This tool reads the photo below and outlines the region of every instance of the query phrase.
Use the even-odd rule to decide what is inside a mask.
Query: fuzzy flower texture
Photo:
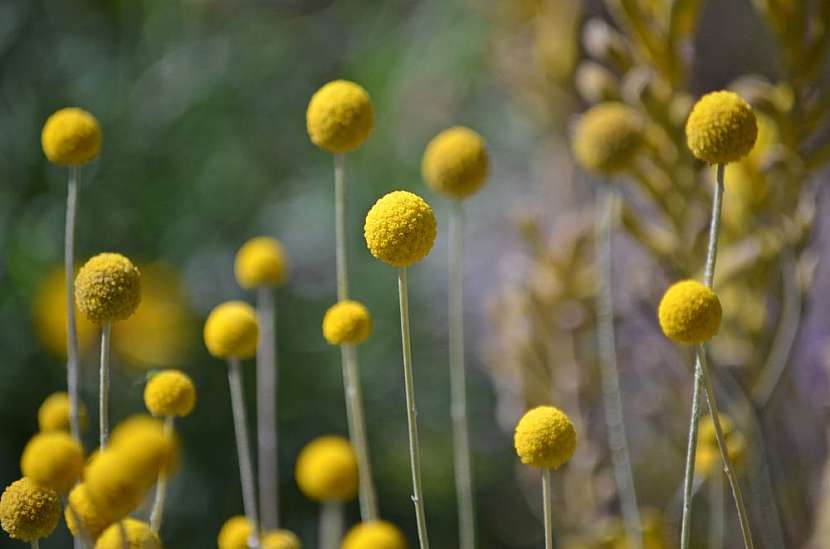
[[[295,472],[297,483],[301,491],[309,498],[318,501],[332,501],[341,502],[353,499],[357,493],[358,485],[358,471],[356,458],[351,445],[348,440],[337,436],[324,436],[316,439],[305,446],[298,457]]]
[[[312,142],[322,149],[335,154],[347,153],[360,147],[370,135],[374,125],[374,109],[370,98],[366,90],[357,84],[346,80],[337,80],[326,84],[313,95],[308,105],[306,118],[308,134]]]
[[[288,272],[287,255],[283,247],[279,241],[271,237],[262,236],[249,239],[239,250],[236,255],[234,268],[237,281],[241,287],[248,290],[263,287],[274,287],[282,285],[286,281]]]
[[[407,191],[393,191],[380,198],[369,211],[365,219],[364,234],[368,248],[374,257],[394,267],[405,268],[423,259],[430,252],[436,237],[436,221],[432,208],[419,196]]]
[[[196,392],[194,384],[190,377],[178,370],[167,370],[152,376],[145,388],[144,399],[147,408],[155,417],[183,417],[191,414],[196,402]]]
[[[0,526],[8,533],[11,538],[20,540],[24,542],[31,542],[49,536],[54,530],[60,518],[61,508],[59,497],[55,491],[37,484],[31,479],[24,477],[8,486],[0,497]]]
[[[75,280],[75,298],[81,312],[93,323],[102,325],[125,319],[131,316],[138,307],[141,300],[140,272],[128,258],[116,253],[102,253],[90,259],[80,270]]]
[[[342,542],[341,549],[407,549],[407,544],[406,539],[401,531],[391,523],[380,520],[361,523],[355,526],[347,533]]]
[[[659,305],[658,314],[659,323],[665,335],[673,341],[686,344],[699,344],[708,340],[718,333],[722,316],[722,310],[720,302],[717,296],[713,291],[697,281],[691,280],[684,280],[674,284],[666,291]]]
[[[251,532],[250,522],[245,516],[237,515],[227,520],[222,527],[217,539],[217,549],[248,549],[248,542]],[[302,545],[298,537],[288,530],[280,529],[265,532],[261,537],[260,542],[261,549],[302,549]]]
[[[577,439],[574,427],[569,417],[559,409],[551,406],[540,406],[527,412],[517,424],[514,436],[514,444],[518,455],[523,463],[531,466],[556,470],[570,460],[576,448]]]
[[[485,182],[489,171],[489,159],[485,141],[477,132],[464,127],[453,127],[442,132],[432,139],[425,150],[422,161],[422,172],[424,179],[431,188],[452,198],[459,199],[465,198],[480,189]]]
[[[363,342],[371,335],[372,325],[371,316],[367,308],[359,302],[351,300],[343,300],[329,308],[325,314],[322,326],[323,335],[326,341],[332,345],[350,344],[355,345]]]
[[[727,91],[716,91],[703,96],[694,106],[686,124],[687,144],[695,157],[709,164],[726,164],[737,161],[747,155],[752,149],[757,137],[757,121],[751,106],[737,94]]]
[[[96,118],[87,111],[77,108],[65,108],[56,112],[49,117],[43,127],[41,137],[42,148],[48,160],[54,164],[62,166],[77,166],[87,163],[95,158],[100,152],[102,138],[100,126]]]
[[[71,533],[77,537],[81,532],[75,516],[80,520],[84,531],[90,535],[93,539],[97,539],[100,535],[116,519],[106,509],[96,506],[90,497],[89,492],[85,483],[78,483],[69,494],[68,500],[72,508],[67,507],[64,512],[65,521]]]
[[[253,357],[256,353],[259,334],[256,313],[250,305],[239,301],[230,301],[217,306],[210,314],[204,326],[203,334],[205,343],[210,354],[217,358],[228,359],[228,358],[247,359]]]
[[[575,129],[572,146],[575,158],[581,167],[587,171],[603,175],[613,175],[622,171],[629,167],[642,143],[643,122],[637,112],[622,103],[609,102],[595,106],[582,115]]]

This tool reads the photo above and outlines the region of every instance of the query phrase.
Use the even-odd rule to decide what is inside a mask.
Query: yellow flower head
[[[425,150],[422,161],[422,173],[425,180],[432,189],[457,199],[466,197],[476,192],[485,182],[489,169],[489,159],[485,141],[479,134],[470,129],[458,126],[445,130],[432,139]]]
[[[348,501],[356,496],[358,485],[358,472],[355,454],[349,441],[341,437],[335,436],[324,436],[316,439],[305,446],[298,457],[295,472],[297,483],[302,492],[311,499],[319,501]]]
[[[87,466],[84,473],[88,496],[96,508],[103,510],[114,520],[121,519],[140,506],[153,482],[151,471],[148,472],[142,460],[136,460],[125,451],[120,451],[114,448],[109,448],[97,453]]]
[[[380,520],[360,523],[351,528],[344,538],[341,545],[341,549],[407,549],[407,544],[406,539],[403,533],[395,526],[388,522]]]
[[[224,523],[217,537],[217,543],[218,549],[248,549],[248,539],[251,534],[251,524],[245,516],[238,515],[230,518]]]
[[[394,267],[407,267],[423,259],[432,248],[436,235],[436,220],[432,209],[421,197],[406,191],[393,191],[380,198],[369,211],[365,219],[364,234],[368,248],[374,257]]]
[[[80,531],[76,523],[75,514],[83,525],[83,530],[89,534],[92,539],[96,539],[113,521],[109,514],[95,505],[90,498],[86,485],[83,483],[79,483],[73,488],[69,494],[68,500],[71,505],[71,510],[68,506],[64,511],[64,518],[69,529],[73,535],[78,536]]]
[[[717,296],[713,291],[697,281],[691,280],[686,280],[675,283],[667,290],[660,303],[658,311],[659,323],[665,335],[674,341],[687,344],[696,344],[704,342],[716,335],[719,329],[722,316],[721,304]]]
[[[36,289],[32,307],[32,319],[37,336],[46,349],[58,357],[65,358],[67,349],[67,298],[64,266],[61,265],[50,270],[39,282]],[[97,330],[80,312],[76,303],[75,307],[77,335],[79,348],[82,353],[94,343]]]
[[[21,459],[21,470],[23,475],[42,486],[47,487],[60,493],[67,493],[80,477],[84,466],[84,458],[83,451],[79,443],[68,434],[60,431],[35,434],[24,449]]]
[[[721,459],[714,426],[711,416],[708,415],[700,420],[700,424],[695,466],[696,471],[704,477],[719,470]],[[722,412],[719,417],[729,457],[736,469],[742,468],[746,452],[746,440],[742,433],[736,430],[730,417]]]
[[[755,115],[750,105],[737,94],[727,91],[716,91],[703,96],[694,106],[687,121],[686,128],[687,144],[695,157],[709,164],[727,164],[739,160],[751,151],[757,136],[757,124]]]
[[[119,524],[113,524],[104,531],[97,540],[95,544],[95,549],[163,549],[158,535],[154,533],[148,523],[131,518],[127,518]],[[126,547],[123,543],[122,530],[122,524],[126,534],[127,542]]]
[[[144,393],[144,399],[147,409],[155,416],[159,417],[174,416],[183,417],[191,414],[196,402],[196,391],[192,379],[182,371],[170,369],[156,374],[147,383]]]
[[[307,109],[307,131],[312,142],[322,149],[335,154],[349,152],[359,148],[371,133],[374,123],[374,110],[370,97],[364,88],[350,81],[337,80],[326,84],[312,96]]]
[[[551,406],[539,406],[527,412],[518,423],[515,430],[514,443],[517,453],[523,463],[536,467],[552,469],[557,469],[571,459],[576,447],[577,439],[574,427],[569,417],[563,411]]]
[[[238,251],[235,260],[235,276],[240,286],[245,289],[253,289],[265,286],[278,286],[284,283],[288,275],[287,257],[282,244],[276,239],[264,236],[249,239]]]
[[[126,319],[135,312],[141,300],[140,272],[128,258],[116,253],[102,253],[88,260],[80,270],[75,280],[75,298],[81,312],[92,322],[100,325]]]
[[[643,123],[637,112],[622,103],[608,102],[595,106],[582,115],[575,129],[572,145],[574,156],[581,167],[587,171],[605,175],[612,175],[623,171],[630,166],[642,143]]]
[[[43,401],[38,411],[38,421],[40,430],[44,432],[59,431],[70,432],[70,405],[68,393],[62,392],[57,392],[52,394]],[[79,402],[79,413],[82,430],[86,428],[87,418],[87,410],[83,404]]]
[[[330,307],[325,314],[322,326],[323,336],[330,345],[351,344],[359,344],[366,340],[372,332],[372,320],[368,309],[362,304],[356,301],[344,300]]]
[[[259,333],[255,310],[248,304],[238,301],[231,301],[222,304],[213,309],[205,323],[203,333],[205,344],[211,355],[217,358],[232,358],[245,359],[253,357],[256,353]]]
[[[162,421],[146,415],[132,415],[118,424],[112,433],[110,444],[113,449],[128,454],[135,464],[135,468],[146,475],[148,482],[152,485],[160,473],[168,473],[177,466],[179,448],[177,439],[174,433],[166,430]]]
[[[97,120],[90,112],[77,108],[64,108],[53,113],[47,120],[42,130],[41,141],[43,150],[48,160],[54,164],[64,166],[79,166],[92,160],[99,154],[101,146],[101,129]]]
[[[8,485],[0,498],[0,524],[10,537],[25,542],[31,542],[48,536],[53,532],[59,521],[61,513],[61,508],[59,496],[55,491],[39,485],[29,478],[24,477]]]
[[[291,531],[282,529],[265,532],[261,540],[262,549],[302,549],[302,544],[298,537]]]

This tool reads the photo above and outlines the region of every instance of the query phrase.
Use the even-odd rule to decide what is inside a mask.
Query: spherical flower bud
[[[429,142],[422,159],[422,173],[425,180],[432,189],[456,199],[464,198],[476,192],[485,182],[489,169],[489,159],[485,141],[477,132],[464,127],[454,127],[441,132]]]
[[[349,441],[341,437],[335,436],[324,436],[316,439],[305,446],[298,457],[295,472],[297,482],[300,489],[305,495],[311,499],[319,501],[348,501],[355,497],[358,487],[358,473],[356,457]]]
[[[61,512],[60,498],[54,490],[39,485],[29,478],[24,477],[8,485],[0,498],[0,524],[10,537],[25,542],[31,542],[49,536],[54,530],[60,518]]]
[[[264,534],[261,540],[262,549],[302,549],[302,544],[299,538],[291,531],[281,529],[279,530],[269,531]]]
[[[114,520],[121,519],[140,506],[153,483],[151,471],[147,471],[142,460],[136,460],[125,451],[119,451],[114,448],[109,448],[98,452],[86,467],[84,476],[88,494],[95,507],[105,511]]]
[[[250,239],[238,250],[235,260],[235,276],[240,286],[245,289],[253,289],[265,286],[278,286],[283,284],[287,277],[287,257],[283,247],[279,241],[273,238],[262,236]]]
[[[99,154],[101,146],[101,129],[97,120],[90,112],[77,108],[64,108],[53,113],[47,120],[42,130],[41,141],[43,150],[48,160],[54,164],[64,166],[79,166],[92,160]]]
[[[630,166],[642,143],[643,123],[636,111],[621,103],[607,102],[596,106],[584,113],[578,122],[574,132],[572,144],[574,156],[579,165],[587,171],[605,175],[611,175],[621,172]]]
[[[674,284],[666,291],[660,303],[658,311],[658,317],[661,328],[666,336],[676,342],[688,344],[696,344],[704,342],[716,335],[719,329],[722,316],[722,310],[720,302],[717,296],[713,291],[697,281],[691,280],[684,280]]]
[[[737,94],[727,91],[716,91],[703,96],[694,106],[688,118],[686,125],[687,144],[695,157],[709,164],[726,164],[739,160],[751,151],[757,136],[757,124],[755,115],[750,105]]]
[[[407,267],[423,259],[432,248],[436,235],[436,221],[432,209],[421,197],[406,191],[393,191],[380,198],[369,211],[365,219],[364,234],[368,248],[374,257],[394,267]]]
[[[523,463],[531,466],[552,469],[557,469],[570,460],[575,450],[577,441],[575,429],[569,417],[563,411],[551,406],[539,406],[527,412],[518,423],[515,430],[514,443],[517,453]]]
[[[75,298],[81,312],[92,322],[101,325],[128,318],[135,312],[141,300],[140,272],[128,258],[116,253],[102,253],[90,259],[80,270],[75,280]]]
[[[146,385],[144,393],[144,401],[147,408],[154,416],[161,417],[174,416],[183,417],[191,414],[196,402],[196,392],[194,384],[189,376],[178,370],[171,369],[153,375]]]
[[[42,486],[47,487],[60,493],[66,493],[80,478],[84,465],[84,458],[83,451],[79,443],[68,434],[61,431],[56,431],[45,433],[40,433],[31,438],[25,447],[21,459],[21,470],[23,475]]]
[[[76,521],[76,516],[81,523],[83,531],[89,534],[92,539],[97,539],[101,533],[113,522],[113,518],[105,511],[95,505],[90,497],[85,483],[79,483],[73,488],[69,494],[68,500],[69,504],[64,511],[64,518],[71,533],[77,537],[81,532]]]
[[[363,304],[350,300],[343,300],[329,308],[325,314],[322,326],[323,336],[330,345],[350,344],[359,344],[366,340],[371,333],[372,321],[369,311]]]
[[[203,335],[206,346],[211,355],[217,358],[232,358],[245,359],[253,357],[256,353],[259,333],[255,310],[248,304],[238,301],[231,301],[222,304],[213,309],[204,326]]]
[[[38,411],[38,422],[40,430],[44,432],[59,431],[70,432],[70,403],[68,394],[65,392],[57,392],[52,394],[43,401]],[[82,430],[86,427],[87,419],[87,411],[83,403],[79,402],[79,413]]]
[[[143,474],[148,484],[154,484],[159,474],[167,474],[177,466],[179,448],[177,439],[174,433],[165,429],[163,421],[144,415],[134,415],[119,423],[112,432],[110,443],[112,449],[125,453],[130,456],[136,470],[134,474],[138,476]]]
[[[363,522],[352,527],[343,539],[340,549],[407,549],[407,544],[406,539],[403,533],[395,526],[388,522],[379,520],[368,522]]]
[[[110,526],[100,535],[95,544],[95,549],[161,549],[162,547],[159,537],[152,530],[148,523],[131,518],[127,518],[121,522]],[[126,531],[126,546],[123,542],[122,526],[125,533]]]
[[[251,533],[251,524],[245,516],[238,515],[230,518],[224,523],[217,537],[217,543],[218,549],[248,549],[248,540]]]
[[[357,84],[343,80],[338,80],[325,84],[312,96],[307,109],[307,131],[312,142],[322,149],[335,154],[349,152],[359,148],[371,133],[374,123],[374,109],[370,98],[366,90]]]

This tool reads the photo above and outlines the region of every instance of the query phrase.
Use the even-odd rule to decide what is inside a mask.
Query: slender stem
[[[545,543],[545,549],[553,549],[554,545],[553,526],[552,497],[551,470],[543,467],[542,472],[543,511],[544,517]]]
[[[167,471],[161,471],[157,480],[155,492],[154,503],[151,511],[150,520],[151,530],[158,535],[162,524],[163,514],[166,497],[167,479]],[[174,416],[166,416],[164,422],[164,433],[168,436],[172,436],[174,428]]]
[[[709,549],[722,549],[724,538],[724,506],[723,487],[722,476],[713,473],[708,480],[709,484],[710,508],[710,514],[709,531],[710,535],[709,544]]]
[[[450,223],[449,278],[449,352],[451,399],[451,413],[453,428],[454,456],[454,466],[459,524],[460,549],[475,549],[475,517],[466,392],[466,374],[464,356],[463,283],[464,223],[462,202],[456,199],[451,210]]]
[[[73,546],[75,549],[88,548],[92,548],[94,544],[87,530],[86,525],[81,519],[74,507],[67,497],[61,496],[61,499],[71,515],[74,522],[77,533],[73,538]]]
[[[34,549],[39,549],[39,540],[36,539],[31,542],[31,548]]]
[[[79,182],[80,178],[80,167],[72,166],[69,170],[65,227],[65,275],[67,319],[66,327],[67,343],[67,388],[70,405],[70,427],[73,438],[77,441],[81,442],[79,402],[79,350],[75,312],[74,291],[74,245]]]
[[[100,362],[99,387],[99,424],[100,448],[103,449],[107,446],[109,439],[109,401],[110,379],[110,363],[111,331],[112,327],[111,323],[107,323],[102,326],[101,337]]]
[[[414,386],[409,323],[409,313],[406,268],[401,268],[398,272],[398,282],[401,323],[404,375],[407,411],[410,455],[413,489],[412,500],[415,507],[418,535],[421,549],[429,549],[429,544],[424,506],[421,477],[420,454]]]
[[[321,506],[320,510],[319,529],[319,545],[320,549],[338,549],[343,532],[343,524],[344,520],[343,513],[343,504],[340,502],[324,502]]]
[[[613,273],[611,244],[613,216],[616,206],[616,194],[613,188],[602,189],[600,214],[597,219],[596,233],[597,295],[596,301],[598,346],[606,428],[614,475],[629,545],[633,549],[641,549],[643,545],[641,523],[625,426],[616,352],[612,285]]]
[[[347,231],[346,226],[346,192],[345,169],[345,155],[339,154],[334,156],[335,162],[335,212],[336,234],[336,268],[338,301],[348,299],[349,292],[348,287]]]
[[[257,300],[258,321],[261,332],[256,360],[257,374],[257,416],[259,500],[262,530],[273,530],[279,528],[278,428],[277,411],[278,366],[276,352],[275,306],[275,293],[272,287],[262,287],[258,289]]]
[[[685,467],[682,514],[681,539],[681,549],[688,549],[690,545],[691,523],[691,507],[693,492],[695,461],[699,425],[701,377],[699,362],[696,361],[694,371],[693,395]]]
[[[719,411],[711,379],[708,370],[704,346],[700,345],[697,349],[697,354],[708,404],[723,465],[723,469],[731,488],[737,509],[739,521],[746,549],[750,549],[754,547],[748,516],[742,494],[740,484],[735,475],[734,468],[730,457],[721,425]]]
[[[724,165],[717,165],[717,175],[715,189],[713,195],[712,210],[710,226],[709,239],[704,275],[704,284],[711,289],[713,285],[715,268],[720,231],[722,203],[724,188]]]
[[[229,364],[228,377],[230,390],[239,466],[240,478],[243,496],[243,503],[246,517],[252,526],[252,531],[248,542],[251,549],[259,548],[259,522],[257,512],[255,486],[250,445],[248,434],[246,413],[242,382],[242,374],[240,370],[240,362],[238,358],[229,358]]]

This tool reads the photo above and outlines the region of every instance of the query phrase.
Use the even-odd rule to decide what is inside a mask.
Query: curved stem
[[[260,287],[257,294],[257,315],[261,332],[256,359],[257,375],[257,415],[259,499],[261,518],[261,527],[263,531],[277,529],[279,525],[278,431],[277,410],[278,366],[276,353],[275,304],[274,290],[270,287]]]
[[[418,433],[417,420],[411,351],[408,297],[406,269],[401,267],[398,272],[398,281],[401,324],[404,376],[406,397],[411,469],[412,475],[413,491],[412,500],[415,507],[418,535],[421,549],[428,549],[429,545],[422,489],[419,440]]]
[[[246,517],[252,526],[252,531],[248,542],[251,549],[259,548],[259,523],[256,504],[255,485],[248,432],[240,363],[239,358],[229,358],[228,378],[230,390],[237,450],[244,508]]]
[[[99,426],[100,448],[102,449],[107,446],[109,439],[109,401],[110,379],[110,361],[111,333],[112,327],[111,323],[107,323],[102,326],[101,338],[100,361],[99,384]]]
[[[464,356],[463,282],[464,220],[461,200],[453,202],[450,219],[450,245],[449,258],[450,264],[449,305],[449,352],[451,399],[451,413],[453,428],[454,456],[454,466],[459,522],[460,549],[475,549],[475,522],[474,503],[466,393],[466,374]]]
[[[154,503],[151,511],[150,520],[151,530],[158,535],[162,524],[163,512],[166,498],[167,480],[167,471],[161,471],[157,480],[154,499]],[[174,427],[174,416],[166,416],[164,422],[164,434],[169,437],[172,436]]]
[[[340,502],[323,502],[320,509],[319,530],[319,545],[320,549],[338,549],[343,531],[343,504]]]
[[[614,475],[629,544],[632,549],[641,549],[643,545],[641,529],[641,521],[636,494],[625,426],[616,352],[612,282],[612,257],[611,244],[613,216],[616,207],[616,194],[612,188],[603,188],[601,198],[601,211],[597,221],[596,231],[597,297],[596,301],[598,346],[606,428]]]
[[[551,470],[543,467],[542,471],[543,505],[545,540],[545,549],[553,549],[554,545],[553,530],[552,499]]]
[[[81,439],[79,403],[79,350],[75,312],[74,289],[74,245],[80,168],[76,166],[70,167],[67,194],[67,203],[65,225],[65,254],[64,258],[67,314],[66,318],[67,352],[67,388],[70,405],[70,428],[73,438],[80,443]]]

